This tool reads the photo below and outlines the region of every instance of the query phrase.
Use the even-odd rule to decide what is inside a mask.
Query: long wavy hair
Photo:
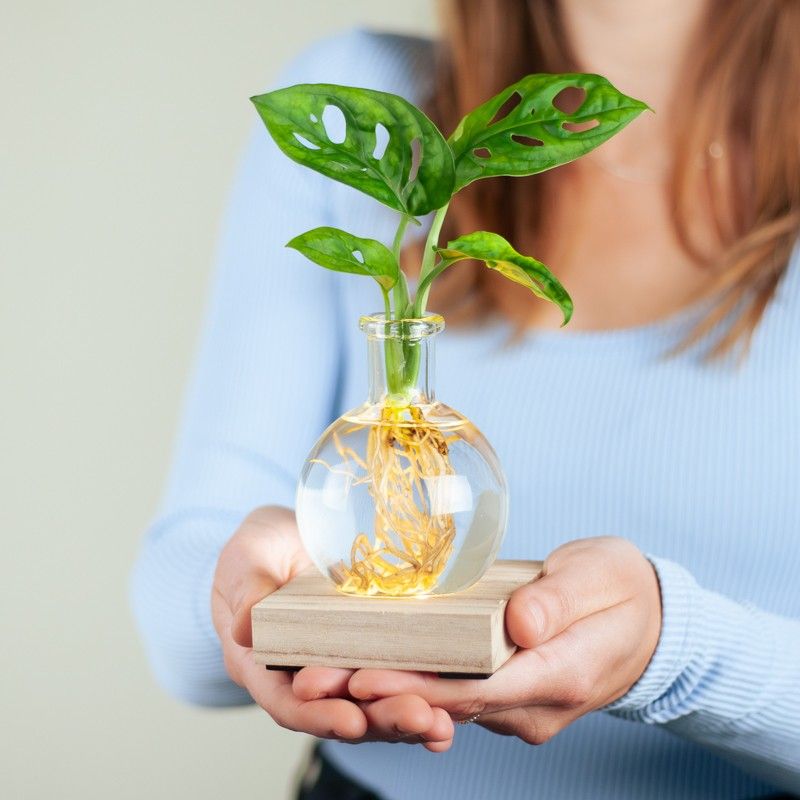
[[[715,303],[686,340],[686,346],[719,329],[709,353],[713,357],[747,346],[783,274],[800,231],[800,4],[795,0],[710,0],[707,17],[684,71],[681,107],[669,111],[674,133],[674,155],[668,187],[672,220],[680,244],[701,269],[711,270]],[[444,131],[452,131],[463,114],[527,73],[573,71],[576,66],[555,0],[446,0],[442,5],[442,36],[438,46],[435,88],[427,110]],[[515,243],[521,234],[535,243],[547,200],[548,178],[546,173],[528,178],[502,178],[476,182],[455,198],[442,235],[447,238],[479,228],[494,230]],[[432,301],[455,322],[474,320],[497,308],[498,293],[487,270],[474,269],[470,275],[443,275]],[[693,217],[700,196],[709,198],[713,237],[698,233]]]

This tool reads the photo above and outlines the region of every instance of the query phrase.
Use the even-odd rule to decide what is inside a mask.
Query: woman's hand
[[[399,696],[368,702],[355,701],[347,694],[347,684],[352,672],[344,670],[321,670],[322,686],[309,700],[296,696],[292,689],[293,676],[288,672],[270,671],[254,663],[252,649],[251,608],[255,603],[287,582],[310,564],[299,538],[293,512],[285,507],[263,507],[251,513],[226,545],[219,557],[212,592],[212,617],[222,646],[226,669],[233,680],[248,691],[256,702],[281,726],[321,737],[354,742],[380,740],[419,743],[436,752],[449,748],[453,733],[452,720],[447,713],[414,696]],[[303,684],[305,669],[295,679]]]
[[[582,715],[606,705],[626,693],[643,673],[658,643],[661,624],[660,592],[654,569],[635,546],[621,538],[603,537],[570,542],[554,551],[545,561],[543,577],[513,593],[506,610],[506,627],[511,638],[521,649],[488,680],[448,680],[426,673],[368,669],[355,672],[347,685],[351,696],[365,701],[411,694],[449,712],[455,720],[465,720],[480,714],[477,723],[495,732],[518,737],[531,744],[542,744]]]

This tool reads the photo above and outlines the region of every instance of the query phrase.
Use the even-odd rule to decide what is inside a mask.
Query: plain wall
[[[266,88],[281,64],[314,38],[357,24],[430,33],[434,14],[428,0],[275,1],[77,0],[73,3],[0,0],[0,528],[3,538],[0,763],[0,796],[14,800],[34,798],[162,800],[285,797],[291,774],[307,741],[280,729],[260,709],[202,710],[182,706],[162,694],[150,678],[127,608],[127,578],[141,536],[158,502],[201,318],[221,211],[236,163],[255,116],[247,96]]]

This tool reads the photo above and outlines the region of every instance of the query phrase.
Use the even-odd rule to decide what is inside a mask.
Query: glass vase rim
[[[369,338],[386,339],[393,339],[407,341],[417,341],[431,337],[441,332],[445,327],[445,321],[443,316],[434,312],[428,313],[421,317],[415,317],[387,320],[385,312],[377,312],[361,316],[359,322],[359,327]]]

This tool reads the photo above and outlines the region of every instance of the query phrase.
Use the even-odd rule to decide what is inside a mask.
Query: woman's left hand
[[[610,703],[625,694],[644,672],[658,643],[661,625],[660,591],[654,569],[637,548],[624,538],[604,537],[573,541],[558,548],[545,560],[542,578],[515,591],[505,611],[508,634],[521,649],[488,680],[441,679],[430,673],[367,669],[357,671],[349,677],[348,692],[354,699],[371,700],[402,695],[418,695],[431,706],[445,709],[456,721],[477,717],[477,723],[494,732],[518,737],[531,744],[542,744],[582,715]]]

